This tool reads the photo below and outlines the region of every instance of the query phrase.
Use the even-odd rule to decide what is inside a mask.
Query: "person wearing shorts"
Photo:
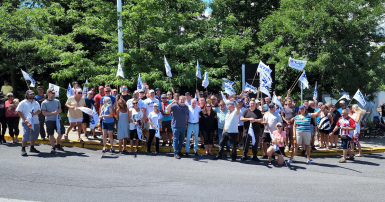
[[[42,103],[41,107],[42,113],[45,117],[45,122],[47,134],[52,148],[51,149],[51,153],[55,153],[57,149],[61,151],[65,151],[64,150],[60,144],[61,139],[63,134],[65,134],[65,131],[64,124],[60,117],[60,113],[62,112],[61,105],[60,101],[54,98],[56,93],[53,88],[48,88],[46,94],[46,98]],[[56,139],[56,146],[55,143],[54,133],[55,129],[58,135]],[[58,127],[59,125],[60,129],[59,131]]]
[[[284,122],[284,130],[286,133],[286,143],[287,143],[285,151],[289,151],[289,150],[293,145],[294,147],[293,140],[293,127],[294,119],[296,115],[296,107],[292,105],[292,98],[288,97],[285,99],[287,106],[284,106],[283,112],[282,114],[282,118]]]
[[[78,88],[76,88],[74,96],[69,97],[65,105],[68,109],[68,113],[67,115],[70,123],[70,127],[67,130],[65,138],[68,140],[68,135],[72,128],[76,126],[78,126],[78,141],[82,143],[81,135],[82,125],[81,125],[83,121],[83,114],[81,110],[76,108],[79,107],[86,107],[85,99],[82,96],[82,89]]]
[[[114,120],[114,114],[113,105],[110,97],[104,97],[103,101],[103,104],[100,111],[100,119],[103,119],[102,123],[103,141],[103,148],[102,152],[104,153],[107,152],[107,135],[109,139],[111,147],[110,149],[111,153],[114,153],[113,142]]]
[[[343,150],[343,158],[339,160],[339,163],[346,163],[346,160],[354,160],[354,157],[352,152],[350,152],[350,142],[353,136],[354,131],[356,127],[355,121],[351,118],[350,118],[348,114],[348,110],[344,109],[343,111],[342,109],[342,117],[338,120],[336,125],[334,129],[331,131],[330,135],[332,135],[335,131],[340,130],[341,138],[341,146]],[[349,154],[349,158],[346,158],[347,154]]]
[[[23,121],[22,124],[24,135],[23,133],[21,154],[22,156],[26,156],[28,155],[25,149],[26,146],[28,141],[31,141],[31,145],[30,152],[35,153],[39,153],[41,152],[34,148],[35,144],[35,140],[38,138],[40,130],[39,120],[38,116],[41,112],[41,111],[39,103],[34,100],[34,96],[35,96],[34,92],[31,90],[27,90],[29,91],[26,91],[25,99],[21,102],[20,102],[15,111],[17,112]]]
[[[292,152],[291,157],[287,162],[289,164],[293,162],[294,155],[297,153],[299,145],[300,144],[304,143],[306,148],[307,162],[309,164],[311,164],[310,157],[310,150],[311,130],[311,119],[316,117],[320,114],[321,110],[320,110],[316,113],[306,113],[305,106],[301,105],[298,112],[299,114],[294,117],[294,123],[293,128],[294,126],[295,130],[293,134],[293,138],[295,138],[296,142],[294,147],[294,151]]]
[[[166,94],[162,94],[161,97],[162,102],[161,103],[161,108],[160,110],[162,114],[162,137],[163,141],[162,146],[166,146],[166,143],[169,138],[168,145],[170,147],[172,147],[172,134],[171,121],[172,117],[170,112],[166,110],[166,109],[169,104],[168,99]]]
[[[272,140],[271,137],[271,133],[272,135],[274,131],[278,129],[276,127],[277,123],[281,123],[282,123],[282,120],[281,116],[275,111],[275,105],[274,103],[270,103],[268,106],[268,111],[264,113],[262,125],[263,123],[265,126],[264,132],[262,135],[262,139],[263,159],[267,159],[268,157],[267,153],[268,145]],[[284,129],[282,128],[281,128],[279,129]],[[282,124],[281,125],[281,127],[282,127]],[[286,134],[285,137],[286,139]]]

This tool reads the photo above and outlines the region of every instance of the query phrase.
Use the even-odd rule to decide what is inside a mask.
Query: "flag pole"
[[[299,79],[303,72],[298,76],[298,79],[297,77],[296,81],[289,89],[290,93],[298,82],[299,80]]]
[[[197,76],[196,78],[196,90],[197,88]]]
[[[28,88],[30,91],[30,88],[27,81],[24,77],[24,74],[23,77],[24,78]],[[22,71],[21,67],[20,70]]]
[[[257,69],[252,82],[251,85],[253,85],[253,83],[257,74]]]

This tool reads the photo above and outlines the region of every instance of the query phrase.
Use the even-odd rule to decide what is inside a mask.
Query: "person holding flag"
[[[82,143],[81,134],[83,118],[83,114],[81,110],[76,108],[79,107],[86,107],[85,99],[82,96],[83,92],[82,89],[78,88],[75,91],[75,95],[69,98],[68,99],[65,105],[68,109],[68,111],[67,115],[70,123],[70,127],[68,128],[65,137],[67,141],[68,139],[68,135],[72,128],[76,126],[78,127],[78,141]]]
[[[94,96],[94,92],[92,91],[88,91],[86,98],[85,96],[84,98],[86,105],[86,107],[91,109],[95,104],[95,102],[93,98]],[[87,133],[87,125],[90,124],[91,117],[92,116],[88,114],[83,112],[82,130],[83,130],[86,137],[88,138]],[[95,129],[91,129],[91,131],[93,134],[93,138],[96,139]]]
[[[131,153],[135,154],[136,155],[138,151],[139,140],[138,131],[142,129],[143,127],[143,114],[145,114],[145,112],[139,105],[139,101],[141,101],[137,92],[136,90],[134,93],[134,99],[136,96],[136,99],[132,101],[132,105],[131,109],[129,106],[129,117],[130,129],[129,136],[130,141]],[[135,139],[135,143],[136,149],[134,153],[134,151],[133,142]]]
[[[35,153],[41,153],[35,147],[35,140],[38,138],[40,130],[38,114],[42,113],[40,107],[39,103],[34,100],[35,95],[33,91],[31,90],[27,90],[26,92],[25,99],[21,102],[19,104],[16,109],[16,111],[19,115],[23,121],[22,124],[24,135],[23,133],[21,154],[22,156],[26,156],[28,155],[25,149],[26,146],[28,141],[31,141],[31,145],[30,152]]]
[[[54,98],[56,93],[54,89],[50,88],[46,90],[46,98],[42,103],[41,109],[42,113],[45,117],[45,123],[47,131],[47,135],[49,136],[49,140],[52,148],[50,153],[55,153],[57,149],[61,151],[65,151],[64,150],[60,144],[61,138],[62,140],[62,135],[65,134],[65,128],[63,123],[62,120],[58,120],[58,116],[60,117],[60,113],[62,112],[61,105],[60,101]],[[56,139],[56,146],[55,143],[54,133],[55,129],[58,135]],[[57,122],[59,121],[60,124],[60,128],[57,127]]]

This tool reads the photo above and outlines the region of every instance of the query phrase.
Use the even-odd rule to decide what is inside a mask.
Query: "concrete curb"
[[[103,147],[102,143],[94,142],[88,142],[70,141],[62,140],[61,143],[62,146],[71,147],[76,147],[101,150]],[[322,150],[323,151],[318,150],[311,153],[312,156],[339,155],[343,155],[343,149],[337,150],[328,150],[330,151]],[[374,153],[378,153],[385,152],[385,147],[378,147],[374,148],[363,148],[361,152],[365,154]],[[159,146],[159,152],[164,153],[173,153],[174,151],[172,147],[165,147]],[[35,143],[40,144],[50,145],[50,142],[47,140],[44,141],[39,139]],[[140,145],[138,151],[143,152],[147,151],[147,147]],[[205,154],[205,150],[198,147],[197,154]],[[4,138],[8,141],[12,141],[12,139],[7,133]],[[219,149],[217,148],[213,148],[212,151],[213,154],[217,154]],[[112,145],[117,152],[120,146],[117,144]],[[237,149],[237,155],[242,155],[243,150]],[[260,149],[257,154],[261,156],[263,153]],[[131,149],[130,145],[127,145],[127,151],[130,151]],[[155,151],[155,146],[151,146],[151,151]],[[186,153],[185,148],[182,148],[182,154]],[[291,151],[285,153],[287,156],[291,155]],[[190,148],[190,154],[193,154],[194,150]],[[248,155],[252,155],[252,152],[250,148]],[[17,137],[20,142],[22,141],[22,137]],[[299,150],[296,155],[300,155],[302,154]],[[111,144],[107,144],[108,148]],[[355,153],[359,153],[356,150]]]

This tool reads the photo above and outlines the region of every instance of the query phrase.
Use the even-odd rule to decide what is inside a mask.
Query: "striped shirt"
[[[331,112],[327,111],[325,115],[324,113],[324,116],[320,118],[320,121],[318,125],[318,129],[323,130],[330,130],[331,128],[330,120],[328,116],[327,115]]]
[[[312,114],[308,114],[306,115],[302,118],[301,119],[300,115],[296,115],[294,119],[294,120],[296,124],[296,129],[297,131],[306,132],[311,132],[311,124],[310,126],[311,121],[311,117],[310,115]]]

